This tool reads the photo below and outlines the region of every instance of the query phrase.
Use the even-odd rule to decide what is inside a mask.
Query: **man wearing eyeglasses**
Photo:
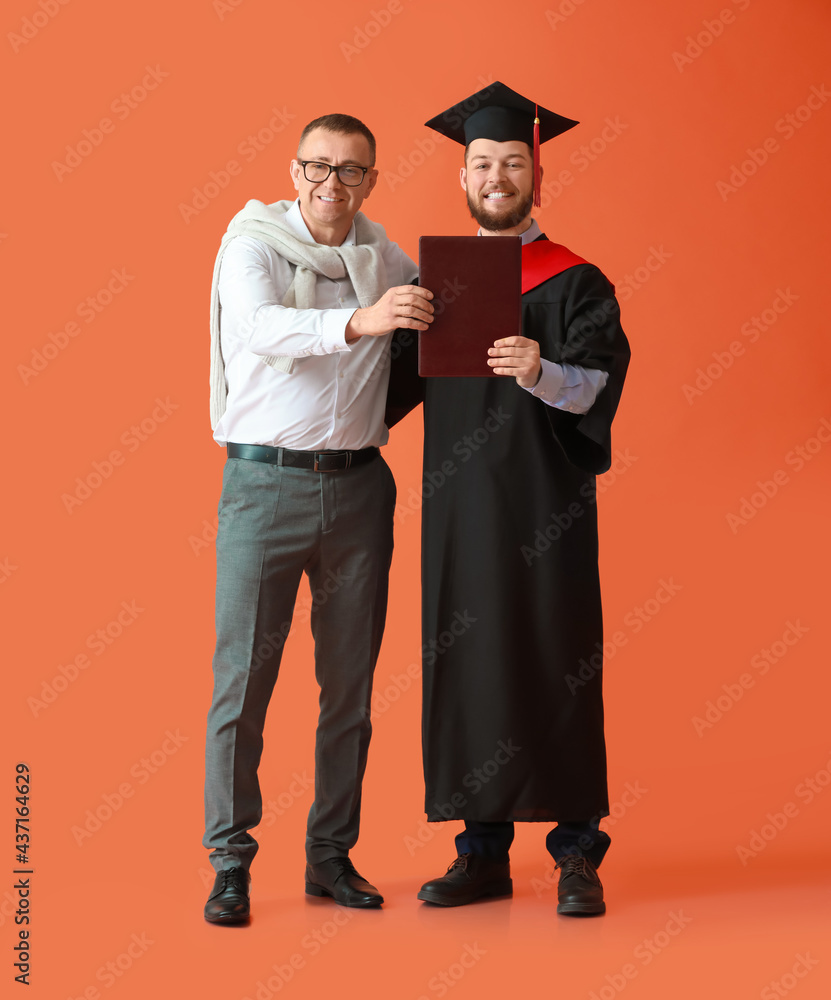
[[[276,680],[302,574],[308,574],[312,598],[310,618],[320,699],[315,755],[315,793],[306,828],[306,892],[352,907],[374,907],[384,902],[380,893],[357,873],[348,855],[358,838],[362,780],[368,754],[372,677],[384,628],[395,494],[393,476],[378,452],[389,436],[384,421],[390,335],[399,326],[425,331],[432,319],[431,293],[410,283],[418,273],[414,262],[358,209],[376,185],[375,140],[365,125],[349,115],[326,115],[305,127],[290,170],[298,200],[267,205],[253,200],[232,220],[217,257],[212,294],[211,414],[215,440],[227,449],[217,535],[216,643],[213,698],[207,724],[205,844],[218,877],[205,907],[205,919],[216,924],[242,924],[249,919],[249,868],[259,846],[250,831],[262,818],[262,799],[257,776],[267,707]]]

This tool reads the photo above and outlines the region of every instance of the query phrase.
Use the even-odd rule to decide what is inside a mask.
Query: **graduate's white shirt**
[[[348,277],[337,280],[317,276],[315,308],[307,309],[286,308],[280,304],[293,278],[294,268],[277,252],[255,238],[242,236],[233,239],[225,251],[219,276],[220,334],[228,391],[226,411],[215,427],[214,438],[223,447],[227,442],[266,445],[302,450],[357,449],[385,444],[389,433],[383,422],[389,376],[389,350],[392,331],[381,337],[364,336],[349,346],[345,340],[345,328],[359,303]],[[417,277],[417,265],[393,242],[383,250],[388,287],[409,284]],[[314,242],[296,201],[284,217],[301,239]],[[261,361],[267,355],[288,355],[298,359],[291,374],[277,370]],[[355,244],[354,223],[342,245]]]

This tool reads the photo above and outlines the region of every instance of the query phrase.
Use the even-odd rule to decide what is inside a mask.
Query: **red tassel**
[[[538,105],[535,105],[535,117],[533,129],[533,152],[534,174],[534,207],[540,207],[541,203],[541,177],[540,154],[539,129],[540,121],[538,114]]]

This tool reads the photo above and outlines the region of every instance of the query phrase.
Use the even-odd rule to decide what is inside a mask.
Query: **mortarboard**
[[[497,81],[467,98],[425,123],[430,128],[465,146],[477,138],[485,138],[500,142],[511,141],[523,141],[534,149],[534,204],[540,205],[539,145],[579,124],[579,122],[548,111]]]

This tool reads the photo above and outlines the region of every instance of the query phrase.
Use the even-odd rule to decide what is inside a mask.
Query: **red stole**
[[[536,240],[522,246],[522,295],[531,290],[550,278],[573,266],[589,262],[562,245],[546,240]]]

